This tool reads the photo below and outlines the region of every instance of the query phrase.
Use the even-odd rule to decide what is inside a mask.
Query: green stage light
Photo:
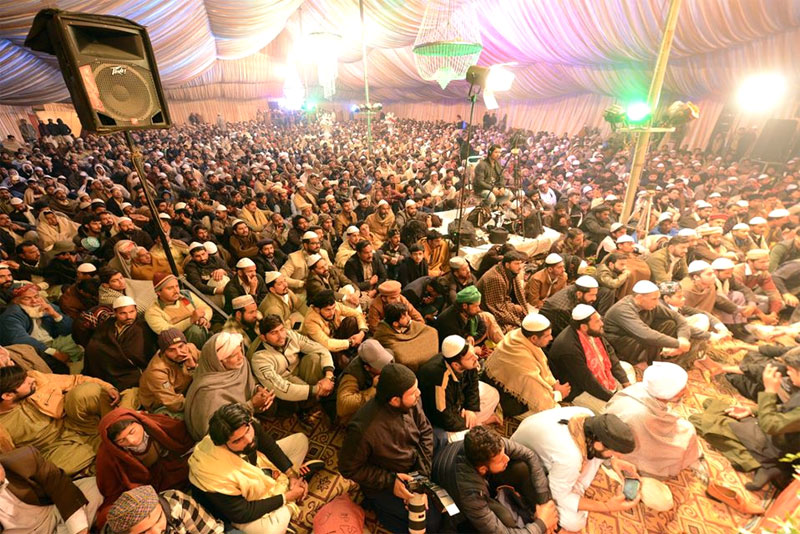
[[[628,122],[634,124],[639,124],[645,122],[650,118],[652,111],[650,107],[646,102],[640,101],[636,101],[627,105],[626,110],[626,117]]]

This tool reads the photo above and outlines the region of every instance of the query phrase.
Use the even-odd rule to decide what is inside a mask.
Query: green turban
[[[456,303],[467,303],[469,304],[478,303],[481,301],[481,293],[474,285],[470,285],[457,293]]]

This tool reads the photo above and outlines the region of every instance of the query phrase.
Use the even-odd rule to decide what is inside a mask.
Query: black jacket
[[[479,380],[477,370],[466,371],[459,376],[454,372],[452,368],[445,360],[442,354],[437,354],[420,367],[417,374],[424,410],[432,426],[451,432],[467,430],[466,422],[460,413],[462,409],[478,412],[480,408],[480,399],[478,385]]]
[[[372,265],[373,274],[377,275],[378,279],[377,283],[373,288],[368,280],[364,280],[362,264],[358,254],[354,254],[345,262],[344,274],[349,279],[362,291],[368,291],[375,288],[387,279],[387,273],[379,254],[373,254]]]
[[[221,269],[225,270],[231,279],[235,276],[230,269],[219,256],[209,256],[208,262],[203,266],[194,260],[187,262],[184,268],[184,273],[187,281],[195,287],[199,291],[205,294],[213,295],[216,288],[208,285],[208,281],[212,280],[211,274],[216,270]]]
[[[548,531],[542,519],[537,519],[526,527],[512,528],[506,527],[492,510],[491,506],[497,506],[501,503],[492,497],[489,483],[486,477],[481,476],[465,457],[463,440],[444,446],[437,454],[433,466],[433,479],[450,494],[465,519],[469,521],[474,532],[498,534],[543,534]],[[510,462],[519,461],[527,463],[539,501],[535,504],[543,504],[552,499],[545,470],[540,458],[530,449],[513,441],[503,438],[504,452],[509,456]]]
[[[234,275],[224,289],[225,311],[231,315],[233,313],[232,302],[236,297],[244,295],[247,293],[242,286],[238,275]],[[257,284],[256,293],[253,297],[257,305],[259,306],[268,293],[268,289],[262,276],[256,274],[258,282]]]
[[[458,335],[466,339],[467,337],[472,335],[468,327],[468,323],[461,314],[459,310],[460,306],[456,304],[445,308],[439,316],[436,322],[435,327],[439,334],[440,345],[447,336],[454,335]],[[488,331],[486,323],[478,317],[476,317],[477,326],[475,335],[473,336],[476,346],[484,341]]]
[[[407,257],[399,264],[398,275],[398,281],[404,286],[423,276],[427,276],[429,272],[428,262],[424,259],[418,264],[415,263],[411,257]]]
[[[562,383],[570,383],[571,391],[565,400],[569,402],[582,393],[586,392],[595,397],[607,402],[615,393],[603,387],[597,380],[587,365],[584,352],[577,333],[572,326],[568,326],[556,337],[548,353],[548,362],[555,377]],[[627,375],[620,365],[619,360],[613,347],[603,335],[599,339],[605,348],[611,363],[611,373],[621,385],[628,382]]]

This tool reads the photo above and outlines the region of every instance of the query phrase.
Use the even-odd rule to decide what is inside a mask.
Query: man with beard
[[[120,391],[139,386],[140,378],[155,350],[155,337],[146,324],[143,318],[137,318],[137,309],[134,299],[122,295],[113,302],[114,320],[108,320],[97,327],[86,347],[84,369],[85,374],[106,380],[116,386]]]
[[[75,475],[89,468],[93,462],[99,441],[97,426],[101,417],[120,401],[120,394],[109,384],[79,375],[66,377],[33,372],[28,373],[18,364],[0,368],[0,439],[7,445],[20,447],[28,445],[36,447],[45,459],[50,461],[69,475]]]
[[[256,264],[249,258],[242,258],[236,264],[236,275],[225,287],[224,293],[225,305],[225,309],[228,313],[232,313],[232,303],[235,298],[244,295],[251,295],[256,302],[261,302],[267,294],[268,290],[264,280],[256,271]]]
[[[366,320],[363,313],[336,300],[332,290],[324,290],[317,293],[311,301],[311,308],[303,323],[301,333],[325,347],[331,353],[338,369],[344,369],[355,350],[364,339],[368,330]]]
[[[237,333],[242,335],[247,357],[250,358],[259,344],[260,335],[258,322],[261,318],[261,312],[259,312],[256,302],[251,295],[243,295],[232,300],[232,311],[222,329],[223,332]]]
[[[622,252],[616,251],[609,254],[602,263],[598,264],[595,276],[600,286],[611,291],[613,296],[612,300],[616,301],[616,296],[620,288],[625,285],[631,275],[627,267],[628,255]]]
[[[318,254],[329,261],[328,253],[321,249],[319,235],[313,231],[307,231],[302,235],[301,248],[290,254],[280,270],[281,274],[285,276],[291,290],[299,297],[303,300],[306,300],[306,288],[305,286],[309,271],[308,260],[311,256]]]
[[[192,372],[197,366],[199,351],[193,344],[187,342],[183,333],[173,328],[162,332],[158,337],[158,346],[159,350],[148,363],[139,380],[139,399],[143,407],[152,413],[161,413],[179,419],[183,419],[184,404],[185,400],[184,396],[192,381]]]
[[[414,308],[407,305],[407,301],[404,299],[387,303],[383,311],[383,318],[376,327],[374,337],[388,350],[392,351],[395,355],[396,360],[416,372],[419,366],[436,354],[439,344],[437,331],[420,320],[413,320],[409,312]]]
[[[405,258],[409,257],[410,253],[406,245],[401,242],[400,232],[396,227],[388,231],[388,235],[387,241],[380,247],[381,255],[386,268],[388,277],[395,280],[399,279],[400,266]]]
[[[618,455],[632,452],[636,445],[632,429],[616,416],[607,414],[596,416],[588,409],[579,407],[559,407],[526,417],[512,436],[510,440],[527,447],[538,455],[547,471],[550,490],[558,511],[559,524],[564,531],[579,532],[585,527],[589,512],[596,511],[611,513],[629,510],[639,505],[640,494],[628,501],[621,491],[605,501],[585,497],[584,493],[591,484],[604,461],[610,460],[611,467],[617,474],[620,480],[630,477],[638,478],[636,467],[626,461],[619,459]]]
[[[153,278],[153,286],[158,298],[156,302],[145,312],[144,316],[150,328],[156,335],[170,328],[176,328],[184,333],[188,341],[198,346],[202,346],[209,337],[210,321],[213,313],[211,308],[203,301],[189,291],[181,289],[177,278],[173,275],[157,271]]]
[[[544,267],[532,275],[528,279],[525,285],[525,294],[527,303],[537,309],[541,308],[545,300],[565,287],[567,282],[567,277],[563,258],[559,254],[552,253],[547,255],[544,262]]]
[[[41,261],[41,251],[34,242],[25,240],[19,243],[15,248],[16,256],[15,261],[18,266],[15,276],[16,280],[21,280],[30,281],[37,284],[44,281],[44,267],[45,262]]]
[[[387,278],[386,271],[382,261],[374,252],[372,244],[369,241],[363,240],[357,243],[356,248],[356,253],[345,263],[344,273],[362,292],[367,294],[370,298],[374,298],[378,292],[378,288]]]
[[[114,256],[114,247],[119,240],[129,240],[134,242],[138,245],[148,249],[150,249],[154,242],[152,237],[144,231],[138,229],[129,217],[122,217],[117,220],[118,232],[108,239],[104,241],[101,247],[96,254],[99,257],[108,260]]]
[[[475,194],[484,199],[489,199],[489,204],[501,204],[510,198],[510,196],[505,188],[505,180],[502,174],[502,170],[499,162],[502,150],[500,146],[495,144],[490,146],[485,159],[481,160],[475,168],[473,185]]]
[[[381,241],[374,245],[379,248],[387,238],[388,230],[395,226],[395,216],[386,200],[381,200],[378,204],[375,212],[367,216],[365,220],[373,234]]]
[[[424,476],[430,476],[433,458],[434,444],[432,428],[422,409],[416,375],[402,364],[390,363],[383,367],[376,388],[375,397],[368,401],[355,415],[348,425],[343,445],[339,452],[339,470],[343,476],[358,483],[376,512],[379,523],[390,532],[405,532],[409,530],[407,502],[414,497],[405,484],[411,480],[409,473],[416,471]],[[442,516],[434,505],[427,509],[426,528],[428,532],[438,532]]]
[[[189,247],[190,261],[186,263],[184,271],[187,281],[201,292],[208,295],[218,295],[223,293],[232,276],[231,271],[219,255],[210,256],[203,244],[198,242],[192,242]]]
[[[686,259],[689,246],[689,238],[685,237],[675,236],[668,241],[667,246],[649,255],[646,261],[651,271],[651,280],[657,284],[669,281],[679,281],[686,277],[688,265]]]
[[[296,502],[307,496],[309,479],[325,465],[320,459],[304,462],[309,443],[305,435],[298,432],[276,442],[253,417],[251,412],[245,405],[233,403],[222,406],[211,417],[208,434],[195,447],[189,461],[189,478],[194,498],[214,516],[231,524],[246,534],[267,533],[284,534],[291,519],[300,512]]]
[[[109,510],[122,493],[147,483],[159,491],[174,489],[188,489],[188,467],[185,457],[194,444],[183,423],[165,415],[158,415],[119,408],[107,414],[100,422],[98,431],[101,442],[97,452],[97,485],[104,498],[98,514],[97,524],[100,529],[105,523]]]
[[[76,246],[80,244],[83,239],[88,238],[94,238],[102,245],[108,239],[108,235],[104,231],[102,223],[99,216],[93,215],[88,221],[80,226],[77,234],[73,238],[73,242]]]
[[[237,219],[232,223],[232,234],[230,240],[230,251],[233,257],[237,260],[246,257],[251,258],[257,255],[258,251],[258,239],[254,233],[252,233],[247,225],[244,221]]]
[[[361,237],[359,229],[357,226],[350,226],[345,230],[344,237],[344,241],[336,251],[334,265],[343,271],[348,260],[355,254],[357,244],[361,241]]]
[[[561,332],[554,340],[548,354],[548,360],[554,376],[562,383],[569,383],[571,389],[564,401],[592,409],[595,413],[599,413],[606,402],[621,388],[630,385],[631,381],[617,357],[613,347],[604,336],[602,317],[593,307],[586,304],[579,304],[572,309],[570,325]]]
[[[698,242],[692,249],[692,259],[701,259],[710,263],[720,257],[726,257],[730,259],[736,259],[737,255],[735,251],[729,250],[723,242],[722,228],[715,226],[703,226],[696,229],[701,238]]]
[[[484,310],[492,314],[505,332],[517,327],[525,316],[527,311],[523,287],[522,283],[518,276],[523,266],[523,256],[515,250],[504,254],[500,263],[490,269],[481,277],[476,286],[483,297],[482,306]]]
[[[359,219],[353,208],[353,203],[351,199],[346,199],[341,204],[341,211],[336,216],[334,220],[335,229],[337,234],[342,235],[345,230],[350,226],[354,226]]]
[[[0,263],[0,307],[4,310],[13,297],[11,290],[15,282],[13,276],[10,266],[6,263]]]
[[[276,248],[274,240],[266,237],[257,243],[258,249],[258,254],[253,259],[256,265],[257,273],[263,277],[267,271],[279,271],[287,259],[286,255],[280,248]]]
[[[52,259],[48,263],[43,272],[46,282],[52,286],[67,285],[75,283],[77,276],[77,269],[78,261],[75,244],[69,241],[61,241],[56,242],[50,253]]]
[[[549,319],[552,325],[554,338],[565,328],[569,325],[572,310],[578,304],[584,304],[593,305],[598,300],[600,293],[599,285],[596,279],[587,275],[583,275],[572,284],[566,287],[546,300],[541,308],[540,313]],[[613,293],[605,292],[605,305],[597,308],[604,311],[608,309],[613,301]]]
[[[360,302],[359,297],[359,292],[348,278],[337,268],[331,265],[330,261],[317,254],[308,257],[309,272],[306,282],[306,287],[307,297],[309,301],[313,300],[316,294],[322,291],[328,290],[333,291],[336,300],[341,301],[352,307],[358,307]]]
[[[259,305],[259,312],[264,316],[272,314],[280,316],[288,328],[298,329],[304,318],[307,311],[307,307],[301,300],[289,287],[287,279],[281,273],[272,271],[265,274],[265,281],[268,292],[266,296]]]
[[[39,286],[27,282],[12,291],[12,302],[0,316],[0,345],[27,344],[33,346],[54,371],[69,373],[66,364],[72,355],[79,357],[81,352],[71,339],[72,318],[62,314],[57,305],[50,303],[39,295]]]

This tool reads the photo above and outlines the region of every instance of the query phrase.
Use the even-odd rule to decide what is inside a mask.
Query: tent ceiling
[[[362,92],[361,36],[357,0],[59,0],[55,1],[21,0],[0,6],[0,104],[40,104],[69,98],[53,58],[32,52],[22,46],[35,13],[44,7],[113,14],[133,19],[149,28],[162,78],[171,99],[190,100],[213,98],[248,99],[280,96],[288,62],[301,63],[314,58],[296,57],[294,43],[303,35],[315,31],[330,31],[343,35],[337,98],[360,100]],[[589,92],[619,97],[646,90],[660,39],[668,0],[475,0],[484,47],[480,64],[516,61],[517,80],[510,97],[519,100],[540,100]],[[664,90],[685,98],[721,98],[734,89],[743,75],[767,69],[778,70],[798,80],[800,63],[792,57],[800,47],[800,0],[684,0]],[[463,81],[441,90],[435,82],[424,82],[416,73],[411,48],[427,2],[423,0],[365,0],[370,86],[376,100],[437,100],[464,97]]]

